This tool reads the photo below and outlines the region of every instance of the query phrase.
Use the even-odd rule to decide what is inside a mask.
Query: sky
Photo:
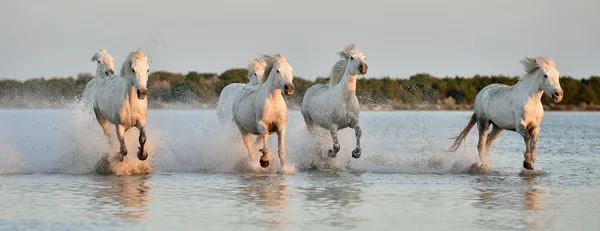
[[[514,76],[522,74],[522,68],[518,62],[525,57],[546,56],[554,59],[560,74],[582,79],[600,73],[600,0],[416,0],[412,1],[392,0],[305,0],[297,1],[271,0],[207,1],[109,0],[87,1],[74,0],[34,1],[4,1],[0,10],[0,79],[22,79],[35,77],[74,76],[82,72],[95,73],[96,65],[89,59],[103,47],[115,58],[115,72],[119,70],[128,53],[141,48],[149,55],[151,71],[163,70],[182,73],[191,71],[220,73],[230,68],[245,68],[250,59],[263,54],[284,53],[297,76],[309,79],[327,75],[338,58],[337,53],[351,42],[367,57],[369,68],[367,76],[402,78],[425,72],[440,77],[502,74]]]

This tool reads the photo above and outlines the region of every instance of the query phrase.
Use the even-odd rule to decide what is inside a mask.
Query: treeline
[[[384,110],[470,110],[477,94],[482,88],[492,83],[500,83],[512,85],[518,81],[518,77],[498,76],[483,76],[477,75],[469,78],[461,77],[455,77],[437,78],[425,73],[421,73],[407,78],[371,78],[359,77],[357,84],[357,95],[363,109]],[[151,73],[148,84],[149,92],[149,107],[154,108],[215,108],[220,91],[228,84],[236,82],[247,83],[247,69],[230,69],[221,74],[191,72],[184,74],[161,71]],[[7,108],[46,108],[67,107],[80,99],[86,83],[94,76],[88,73],[81,73],[77,77],[59,78],[39,78],[22,81],[8,80],[0,80],[0,107]],[[593,76],[587,79],[576,80],[570,77],[561,77],[560,82],[565,93],[562,102],[554,105],[546,95],[542,100],[547,109],[556,110],[600,110],[600,76]],[[294,77],[295,95],[286,98],[291,108],[299,109],[305,90],[317,83],[327,83],[327,78],[318,78],[314,81]]]

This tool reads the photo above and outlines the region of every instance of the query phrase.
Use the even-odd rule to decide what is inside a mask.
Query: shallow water
[[[148,113],[148,146],[152,157],[145,163],[135,159],[137,132],[134,128],[126,134],[129,153],[125,162],[113,170],[120,174],[140,173],[139,169],[150,168],[151,174],[128,176],[104,176],[96,173],[96,165],[103,155],[116,153],[118,148],[109,146],[93,116],[77,109],[61,110],[0,110],[0,230],[55,230],[59,229],[102,230],[226,229],[247,230],[265,229],[288,230],[392,229],[451,230],[598,230],[600,210],[600,113],[578,112],[547,112],[542,124],[536,166],[544,174],[533,176],[520,176],[524,147],[522,139],[515,133],[505,131],[494,144],[490,153],[494,172],[488,175],[470,175],[461,173],[477,159],[475,128],[470,134],[465,145],[455,153],[444,152],[452,143],[448,138],[457,134],[467,123],[469,112],[361,112],[362,142],[363,155],[357,160],[349,157],[354,145],[354,131],[346,129],[340,132],[341,150],[336,159],[320,157],[332,143],[323,129],[316,140],[306,134],[300,112],[290,112],[286,142],[287,162],[296,169],[289,174],[277,174],[278,160],[276,153],[271,153],[271,167],[263,173],[250,172],[245,165],[245,147],[237,140],[235,128],[218,126],[215,111],[187,110],[153,110]],[[270,136],[270,150],[276,150],[276,136]]]

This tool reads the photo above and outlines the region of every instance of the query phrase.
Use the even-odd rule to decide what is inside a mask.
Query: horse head
[[[524,65],[527,72],[531,74],[531,77],[538,79],[539,88],[556,103],[560,102],[563,97],[563,91],[560,85],[559,78],[560,74],[556,68],[553,60],[548,58],[542,57],[535,58],[527,58],[522,62]]]
[[[260,58],[256,59],[250,59],[250,63],[248,67],[248,77],[250,81],[249,82],[250,85],[257,85],[263,82],[264,80],[263,78],[265,70],[267,64],[264,59]]]
[[[350,44],[344,49],[345,50],[339,53],[342,58],[347,60],[347,68],[349,68],[349,74],[352,75],[365,75],[367,72],[368,66],[366,60],[366,56],[356,48],[354,44]]]
[[[147,62],[147,57],[141,49],[130,54],[124,63],[121,69],[121,76],[128,78],[132,81],[133,85],[136,89],[138,99],[145,99],[147,92],[147,84],[149,71],[149,66]]]
[[[112,76],[114,75],[114,59],[107,53],[106,49],[102,49],[92,57],[91,61],[93,62],[97,62],[97,76],[101,77]]]
[[[285,94],[289,96],[293,94],[294,89],[293,80],[293,68],[289,64],[283,54],[278,54],[274,56],[265,55],[267,66],[266,71],[265,69],[265,74],[268,74],[268,78],[275,78],[274,87],[284,90]]]

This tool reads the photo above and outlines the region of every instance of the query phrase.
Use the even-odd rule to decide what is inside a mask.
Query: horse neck
[[[261,96],[274,99],[276,95],[281,95],[281,89],[276,86],[275,81],[276,78],[273,76],[269,76],[266,81],[262,84],[260,86],[258,90],[261,94]]]
[[[96,84],[98,85],[103,81],[106,76],[104,76],[104,73],[98,69],[97,68],[96,77],[95,75],[96,80]]]
[[[346,68],[343,75],[341,80],[340,81],[336,86],[342,93],[341,95],[344,99],[349,100],[351,96],[355,96],[356,92],[356,87],[357,75],[350,75],[348,67],[346,67]]]
[[[528,76],[524,76],[514,87],[520,91],[520,92],[524,92],[528,99],[529,98],[537,101],[541,101],[541,98],[543,94],[543,90],[540,88],[539,83],[536,78]]]
[[[128,100],[127,103],[133,106],[133,105],[138,104],[136,103],[140,101],[137,97],[137,92],[132,79],[128,78],[126,77],[128,76],[123,76],[125,77],[123,82],[124,82],[125,94],[125,98],[129,99]]]

